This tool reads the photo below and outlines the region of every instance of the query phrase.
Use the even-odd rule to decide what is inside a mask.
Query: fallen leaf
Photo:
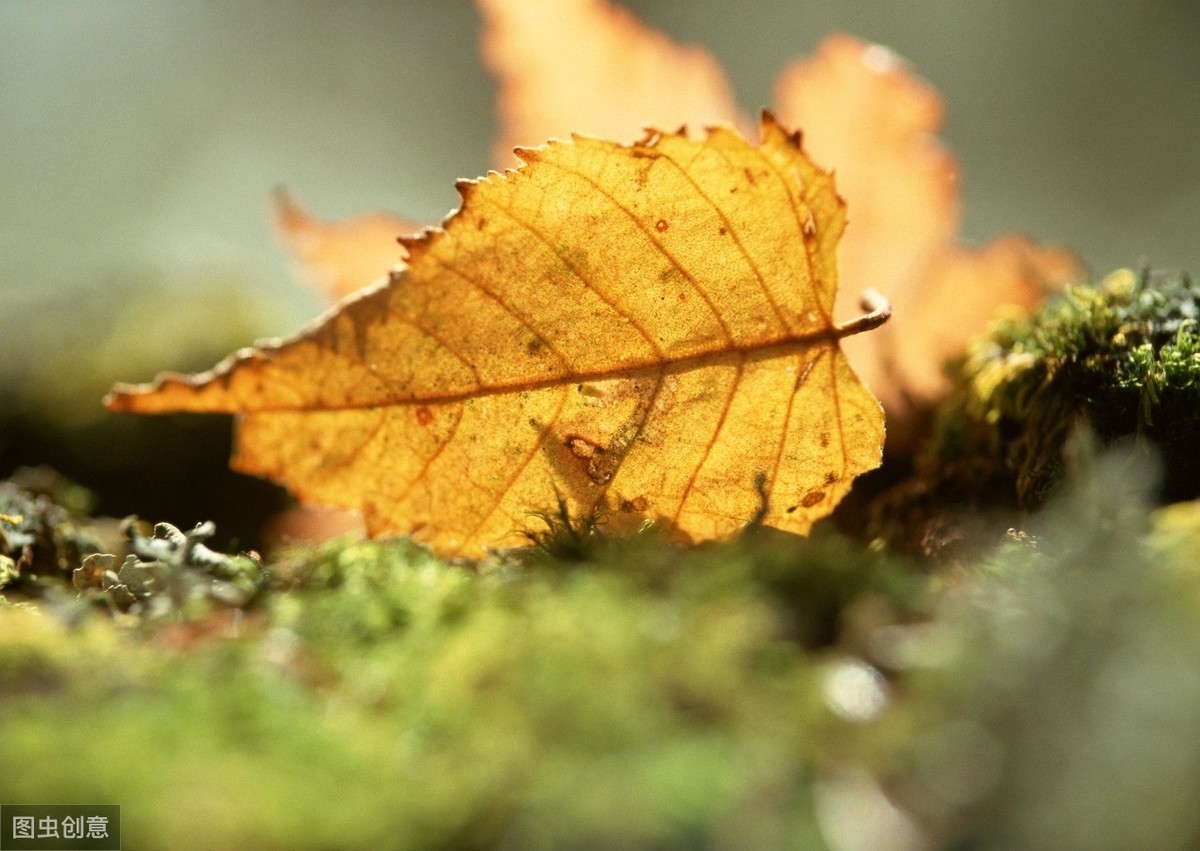
[[[396,238],[420,230],[418,226],[386,213],[367,213],[339,222],[327,222],[313,217],[296,204],[285,191],[276,192],[274,207],[277,227],[284,243],[298,261],[303,274],[311,279],[322,293],[336,300],[387,277],[389,272],[402,265],[406,255]]]
[[[463,205],[440,228],[403,240],[409,263],[388,282],[344,303],[293,338],[241,352],[199,376],[162,375],[153,385],[116,388],[107,401],[110,409],[151,413],[185,410],[240,413],[235,468],[285,482],[303,501],[362,509],[371,533],[407,533],[444,555],[479,556],[488,547],[518,543],[529,512],[550,508],[561,498],[575,515],[601,510],[616,531],[654,520],[685,539],[702,540],[730,534],[751,520],[799,533],[833,509],[857,475],[880,463],[884,424],[879,404],[855,377],[837,345],[841,338],[882,323],[882,310],[840,327],[831,319],[837,284],[835,251],[846,216],[830,175],[817,168],[768,114],[758,148],[727,127],[709,130],[703,141],[657,132],[630,146],[585,137],[520,151],[521,169],[459,184]]]
[[[946,380],[943,363],[963,350],[964,341],[961,328],[983,329],[1003,314],[1004,306],[1029,308],[1039,304],[1047,291],[1066,281],[1075,280],[1081,273],[1077,256],[1062,247],[1036,245],[1026,238],[1013,233],[996,239],[977,249],[951,245],[933,254],[913,272],[913,285],[892,288],[902,294],[914,292],[937,308],[928,311],[919,300],[907,304],[908,322],[886,342],[891,373],[902,375],[905,392],[919,399],[932,399],[942,393]],[[863,338],[847,339],[847,347]],[[878,379],[886,386],[888,379],[885,374]]]
[[[262,534],[268,551],[301,543],[314,545],[340,537],[362,538],[367,533],[361,515],[356,511],[309,505],[292,507],[274,516],[266,523]]]

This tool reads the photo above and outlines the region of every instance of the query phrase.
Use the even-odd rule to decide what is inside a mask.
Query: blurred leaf
[[[276,194],[276,224],[282,239],[300,265],[301,273],[308,276],[324,296],[336,300],[378,281],[386,279],[389,273],[402,267],[408,253],[398,244],[397,237],[419,230],[417,226],[383,213],[365,214],[337,223],[325,222],[310,216],[283,191]]]

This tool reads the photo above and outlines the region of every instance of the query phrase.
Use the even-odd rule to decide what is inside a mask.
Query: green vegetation
[[[900,566],[828,535],[807,542],[754,536],[738,543],[691,552],[648,540],[610,545],[597,562],[520,564],[500,559],[471,570],[443,563],[402,542],[336,544],[278,561],[270,569],[271,588],[245,611],[154,617],[69,616],[53,605],[12,607],[3,617],[0,644],[0,762],[29,768],[0,778],[0,797],[9,802],[53,799],[121,801],[129,835],[154,848],[185,845],[199,817],[206,826],[206,847],[486,847],[507,836],[519,847],[555,847],[581,840],[605,847],[692,842],[727,834],[778,846],[783,836],[816,835],[808,789],[819,766],[835,759],[852,727],[824,705],[821,683],[852,655],[839,644],[841,614],[858,605],[874,624],[912,617],[922,598],[921,583]]]
[[[1200,496],[1200,468],[1194,448],[1200,440],[1200,294],[1188,275],[1180,273],[1156,275],[1120,270],[1096,286],[1077,286],[1050,300],[1036,313],[998,321],[989,336],[976,343],[959,369],[958,387],[945,405],[933,450],[937,465],[954,467],[957,461],[978,467],[988,459],[997,465],[996,476],[1011,479],[1020,505],[1039,505],[1062,474],[1063,445],[1082,422],[1107,442],[1131,436],[1151,443],[1164,455],[1167,494],[1176,499]]]
[[[1191,503],[1148,514],[1126,457],[1092,458],[1067,496],[967,572],[930,575],[825,529],[804,540],[756,529],[728,544],[685,550],[646,536],[601,542],[572,562],[528,553],[467,567],[440,562],[405,542],[338,542],[272,560],[258,595],[231,606],[211,597],[203,607],[81,608],[62,579],[45,586],[38,602],[10,603],[0,611],[0,762],[0,798],[7,802],[120,802],[131,847],[192,847],[200,823],[209,848],[508,847],[843,847],[885,829],[963,847],[1172,848],[1200,839],[1200,818],[1189,804],[1200,792],[1200,750],[1190,729],[1200,707],[1194,648],[1200,640],[1200,581],[1193,555],[1200,546],[1200,511]],[[180,562],[175,570],[206,577],[206,564]]]
[[[916,460],[916,474],[874,504],[875,530],[903,549],[935,554],[962,531],[944,528],[960,525],[966,510],[1036,509],[1052,494],[1067,472],[1072,440],[1087,435],[1104,445],[1127,444],[1159,466],[1158,500],[1171,501],[1200,498],[1200,365],[1200,293],[1188,274],[1119,270],[1097,285],[1078,285],[1048,299],[1036,312],[1004,316],[951,367],[952,390],[938,406],[931,438]]]

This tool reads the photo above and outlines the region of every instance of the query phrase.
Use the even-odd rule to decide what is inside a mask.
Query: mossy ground
[[[887,621],[913,616],[924,595],[914,576],[832,538],[807,542],[754,540],[690,553],[649,540],[610,546],[597,561],[489,562],[472,569],[446,564],[403,542],[334,544],[275,563],[271,589],[243,614],[215,607],[206,616],[144,621],[83,614],[74,600],[11,606],[0,615],[1,764],[25,768],[0,777],[0,798],[9,802],[114,800],[123,803],[127,831],[142,847],[187,847],[198,820],[207,826],[204,847],[490,847],[504,838],[516,847],[695,845],[727,834],[775,846],[785,837],[817,836],[808,790],[815,770],[836,756],[846,726],[822,701],[821,680],[848,651],[838,647],[839,613],[856,600],[872,600]]]
[[[1024,535],[1012,534],[971,570],[934,575],[825,529],[804,540],[757,530],[732,543],[684,550],[647,537],[599,543],[577,558],[497,558],[472,567],[443,563],[405,542],[338,542],[271,561],[265,590],[242,610],[215,603],[166,616],[118,614],[61,590],[0,609],[0,793],[4,802],[120,802],[128,847],[282,848],[839,847],[885,829],[956,847],[1169,848],[1200,839],[1200,818],[1186,802],[1200,796],[1200,751],[1191,726],[1200,711],[1200,564],[1200,514],[1192,503],[1149,514],[1136,489],[1117,494],[1129,463],[1102,459]]]

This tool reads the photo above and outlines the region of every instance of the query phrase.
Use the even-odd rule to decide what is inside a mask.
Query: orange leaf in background
[[[302,209],[283,191],[278,191],[275,198],[276,223],[282,240],[320,291],[335,300],[387,277],[389,273],[403,263],[406,254],[397,241],[397,236],[417,231],[420,227],[385,213],[368,213],[340,222],[326,222],[312,217]]]
[[[848,341],[846,350],[859,375],[884,401],[889,414],[904,405],[903,394],[916,392],[911,376],[898,367],[893,349],[897,341],[919,326],[940,325],[947,302],[933,296],[937,282],[923,276],[924,267],[939,251],[955,245],[960,222],[955,161],[934,135],[943,122],[943,106],[936,92],[908,73],[902,61],[888,50],[844,36],[831,36],[822,42],[813,57],[784,69],[777,82],[776,101],[788,121],[805,121],[807,146],[837,166],[840,192],[853,204],[854,220],[842,245],[842,269],[845,280],[870,281],[890,298],[904,329],[886,328],[888,340]],[[925,364],[918,365],[938,375],[942,361],[967,339],[964,335],[981,330],[996,302],[1014,295],[990,278],[972,284],[991,303],[975,324],[949,326],[941,333],[949,337],[949,350],[922,340]],[[947,293],[951,300],[965,293]]]
[[[1023,236],[1007,235],[980,249],[967,248],[957,242],[962,217],[955,160],[935,136],[943,124],[944,107],[936,91],[910,73],[904,61],[883,47],[836,34],[823,40],[813,57],[784,69],[777,82],[776,99],[783,120],[806,129],[806,144],[816,157],[836,167],[840,190],[855,213],[841,252],[843,277],[854,286],[875,286],[891,300],[897,319],[879,334],[847,341],[846,352],[859,375],[880,397],[890,414],[902,415],[912,400],[930,400],[944,391],[943,362],[963,350],[967,340],[983,331],[1002,305],[1034,306],[1051,290],[1082,274],[1075,256],[1063,248],[1038,246]],[[841,311],[854,307],[843,299]]]
[[[408,266],[288,340],[241,352],[199,377],[165,375],[152,386],[118,387],[107,401],[111,409],[152,413],[184,410],[240,413],[235,468],[284,482],[304,501],[361,508],[371,533],[407,533],[444,555],[480,556],[486,547],[520,543],[528,512],[553,506],[560,497],[575,516],[603,509],[617,531],[653,518],[685,539],[702,540],[731,534],[751,519],[799,533],[830,512],[859,474],[880,464],[883,436],[882,411],[840,354],[839,339],[883,322],[882,311],[840,327],[831,320],[837,282],[835,253],[846,215],[831,180],[769,116],[763,116],[761,146],[753,147],[732,129],[713,129],[699,142],[680,134],[652,135],[630,147],[587,137],[519,151],[521,169],[459,184],[464,204],[440,229],[404,239]]]
[[[718,64],[703,49],[678,47],[663,35],[644,26],[628,12],[594,0],[479,0],[478,6],[487,23],[480,50],[499,82],[497,106],[503,130],[493,146],[493,161],[499,169],[516,165],[513,148],[575,133],[625,141],[638,139],[648,127],[734,123],[744,130],[753,125],[740,117],[731,90]],[[396,236],[419,229],[400,219],[376,213],[331,224],[313,218],[282,195],[277,219],[283,239],[307,273],[333,301],[378,280],[396,262]]]
[[[730,122],[746,133],[754,125],[740,116],[733,93],[718,63],[703,49],[677,45],[663,34],[646,27],[627,11],[598,0],[476,0],[485,24],[481,45],[482,57],[499,82],[496,107],[501,129],[493,148],[493,161],[499,168],[514,165],[513,147],[578,133],[628,142],[641,136],[646,127],[704,126]]]
[[[909,300],[905,328],[885,341],[890,372],[904,376],[904,391],[920,398],[933,398],[942,391],[945,380],[941,364],[962,350],[964,342],[963,328],[982,329],[998,316],[997,294],[1007,294],[1009,304],[1027,307],[1037,304],[1051,283],[1076,279],[1081,274],[1076,256],[1063,248],[1037,246],[1022,236],[1009,234],[996,239],[980,248],[949,247],[937,252],[920,265],[912,286],[893,288],[903,295],[919,296],[923,301]],[[887,386],[888,375],[879,379]],[[847,341],[847,347],[861,338]]]

